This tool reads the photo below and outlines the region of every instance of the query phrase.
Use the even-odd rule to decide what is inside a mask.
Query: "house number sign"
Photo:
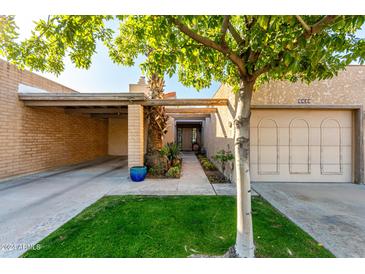
[[[310,104],[311,103],[311,99],[309,98],[299,98],[297,102],[299,103],[297,104]]]

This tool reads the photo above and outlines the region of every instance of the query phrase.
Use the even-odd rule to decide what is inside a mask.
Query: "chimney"
[[[176,99],[176,92],[172,91],[168,92],[165,92],[164,95],[164,99]]]
[[[145,93],[146,96],[149,96],[149,89],[144,76],[141,76],[136,84],[129,84],[129,92],[141,92]]]
[[[136,83],[142,85],[146,84],[145,77],[143,76],[142,75],[139,79],[138,83]]]

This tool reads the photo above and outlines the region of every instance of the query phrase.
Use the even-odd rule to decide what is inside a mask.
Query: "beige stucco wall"
[[[297,100],[303,98],[307,98],[311,99],[311,104],[365,104],[365,66],[351,65],[345,71],[339,72],[339,75],[329,80],[317,81],[314,82],[309,85],[299,82],[294,83],[281,81],[273,81],[263,86],[253,94],[252,105],[269,104],[298,104]],[[216,93],[213,98],[228,98],[233,106],[235,102],[234,96],[231,92],[231,87],[222,85]]]
[[[175,137],[174,139],[175,134],[174,130],[174,118],[170,117],[169,118],[167,122],[167,132],[163,137],[163,145],[166,145],[164,144],[175,142]]]
[[[333,79],[321,81],[316,81],[308,85],[300,82],[294,83],[278,81],[273,81],[263,86],[253,94],[252,105],[298,105],[298,99],[310,99],[311,105],[330,105],[334,104],[339,105],[343,104],[348,105],[365,105],[365,66],[354,65],[341,72]],[[234,132],[231,124],[234,118],[234,111],[236,104],[236,95],[232,92],[229,86],[222,85],[212,98],[227,98],[229,101],[229,107],[219,105],[217,113],[206,119],[205,134],[205,147],[210,158],[219,150],[224,149],[229,149],[233,151],[233,140]],[[234,179],[228,168],[227,175]]]
[[[128,121],[127,117],[122,117],[124,118],[111,118],[109,119],[108,128],[108,154],[111,155],[127,155],[128,153]]]

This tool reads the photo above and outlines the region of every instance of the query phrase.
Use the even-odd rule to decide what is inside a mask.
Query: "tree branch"
[[[269,64],[268,64],[258,70],[254,72],[253,77],[255,79],[257,79],[260,75],[265,73],[269,71],[273,66],[271,63]]]
[[[256,18],[254,16],[250,22],[248,22],[247,27],[249,31],[255,23],[256,22]]]
[[[336,15],[329,15],[325,16],[319,21],[313,25],[311,27],[311,35],[315,34],[320,32],[334,21],[336,20],[338,16]]]
[[[297,15],[295,16],[296,18],[303,27],[304,28],[306,32],[310,32],[311,31],[311,27],[303,20],[301,16]]]
[[[241,76],[243,77],[247,76],[247,72],[243,61],[239,56],[234,53],[233,53],[227,48],[226,48],[210,39],[203,36],[197,33],[192,30],[186,25],[179,20],[171,16],[170,15],[169,19],[179,30],[192,39],[206,46],[207,47],[214,49],[222,53],[230,59],[238,68]]]
[[[46,34],[50,27],[50,16],[49,14],[47,18],[47,22],[46,24],[47,28],[41,33],[37,36],[36,41],[36,42],[41,41],[39,40],[43,37],[42,36]]]
[[[253,73],[253,78],[256,79],[262,74],[263,74],[278,66],[280,63],[280,62],[284,55],[284,51],[281,51],[278,55],[278,57],[271,63],[264,66]]]
[[[253,63],[257,61],[261,53],[261,51],[251,51],[248,58],[248,62]]]
[[[319,33],[325,28],[335,21],[336,20],[338,16],[324,16],[323,18],[313,25],[311,26],[307,26],[310,28],[310,32],[306,31],[303,35],[304,38],[307,39],[311,37],[313,35]],[[262,74],[267,72],[271,69],[273,69],[279,66],[280,64],[281,59],[283,58],[284,54],[284,50],[280,52],[279,52],[278,56],[272,63],[268,64],[260,69],[256,71],[253,73],[253,77],[256,78],[260,76]],[[295,47],[298,43],[298,38],[295,44]],[[297,17],[298,21],[300,20]],[[304,20],[303,21],[305,24]]]
[[[238,32],[230,22],[229,21],[228,26],[229,31],[236,42],[237,42],[238,46],[242,45],[244,42],[244,40],[243,40]]]
[[[225,38],[229,24],[230,17],[229,15],[225,15],[223,21],[221,31],[221,43],[222,45],[226,46]]]
[[[338,16],[330,15],[325,16],[320,20],[314,24],[313,25],[309,25],[303,20],[301,16],[296,15],[296,17],[299,22],[303,27],[305,31],[304,36],[306,39],[310,38],[311,36],[320,32],[334,21],[336,20]]]
[[[200,35],[197,33],[193,31],[187,26],[177,19],[172,17],[169,17],[172,23],[182,32],[188,36],[192,39],[206,46],[221,52],[223,53],[227,53],[225,49],[220,45],[213,41],[205,37]]]

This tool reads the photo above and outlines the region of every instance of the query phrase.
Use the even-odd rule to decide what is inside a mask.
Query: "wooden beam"
[[[30,106],[48,107],[55,106],[61,107],[72,106],[123,106],[132,105],[155,106],[224,106],[228,105],[228,99],[146,99],[143,93],[108,94],[92,93],[32,93],[26,94],[19,94],[19,99],[23,101],[25,105]]]
[[[217,108],[166,108],[166,113],[193,113],[197,114],[198,113],[202,114],[207,113],[215,113],[217,112]]]
[[[66,113],[75,113],[100,114],[116,114],[121,113],[126,114],[128,113],[128,109],[124,107],[107,107],[109,108],[103,107],[96,107],[86,108],[82,107],[74,108],[70,108],[66,107],[65,110]]]
[[[188,119],[195,118],[209,118],[210,116],[210,114],[206,113],[208,114],[202,114],[196,113],[198,114],[190,113],[180,113],[176,114],[176,113],[174,114],[170,114],[168,115],[174,118],[184,118]]]
[[[39,107],[62,107],[75,106],[73,107],[82,106],[127,106],[131,104],[130,102],[126,101],[112,101],[108,100],[102,101],[76,101],[70,100],[66,101],[42,100],[37,101],[35,100],[23,100],[23,101],[26,106]],[[143,104],[141,100],[139,104]]]
[[[175,122],[176,121],[180,123],[183,122],[184,124],[187,120],[190,121],[194,121],[194,123],[198,123],[198,122],[200,123],[207,117],[203,118],[187,118],[181,117],[183,118],[175,118]]]
[[[90,117],[93,118],[105,119],[112,118],[126,118],[128,117],[126,113],[120,114],[107,114],[97,113],[94,113],[90,114]]]
[[[131,93],[126,92],[124,93],[19,93],[18,97],[22,100],[51,101],[67,101],[71,100],[75,101],[82,100],[80,101],[113,100],[122,100],[126,101],[143,100],[146,98],[144,93],[139,92]]]
[[[228,100],[226,99],[147,99],[143,104],[143,105],[148,106],[227,106],[228,104]]]
[[[141,101],[109,100],[97,100],[93,101],[89,100],[85,101],[79,100],[59,100],[61,101],[53,100],[46,100],[22,99],[22,100],[26,106],[43,107],[56,107],[79,106],[124,106],[133,105],[156,106],[213,106],[221,106],[229,104],[227,99],[161,99]]]

